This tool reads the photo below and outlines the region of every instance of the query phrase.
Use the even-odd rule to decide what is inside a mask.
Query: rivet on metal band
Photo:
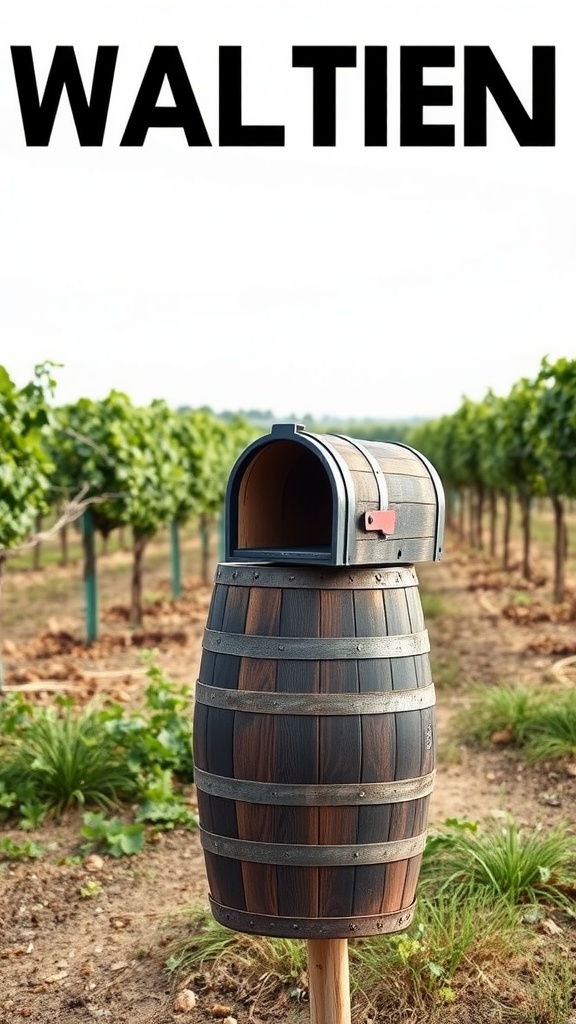
[[[328,660],[349,659],[369,659],[412,656],[427,653],[431,650],[427,629],[414,633],[386,636],[352,637],[270,637],[251,634],[241,634],[219,631],[205,628],[203,642],[204,649],[218,653],[260,659]]]
[[[221,776],[202,770],[195,766],[194,781],[199,790],[212,796],[250,803],[283,806],[355,806],[399,803],[426,797],[432,792],[435,775],[434,771],[417,778],[384,782],[345,784],[282,784],[271,782],[260,782]]]
[[[350,715],[387,714],[425,709],[435,705],[435,689],[433,683],[422,687],[396,691],[390,690],[381,691],[334,693],[303,693],[245,690],[235,690],[223,687],[210,686],[198,681],[195,690],[196,703],[229,710],[274,715]]]
[[[307,845],[266,843],[227,837],[213,834],[200,828],[200,841],[204,850],[215,855],[247,862],[304,867],[315,867],[351,866],[397,862],[423,853],[427,835],[426,831],[408,839],[378,843],[342,845]]]
[[[217,902],[209,895],[210,907],[215,920],[224,926],[234,930],[253,934],[292,938],[342,938],[369,936],[398,932],[408,927],[414,919],[415,903],[402,910],[383,914],[353,917],[316,918],[284,917],[259,914],[228,907]]]

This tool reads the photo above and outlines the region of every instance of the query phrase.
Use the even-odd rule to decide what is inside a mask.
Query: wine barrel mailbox
[[[241,455],[231,473],[227,495],[227,560],[219,564],[206,627],[194,711],[194,748],[200,824],[213,916],[221,923],[239,931],[310,939],[373,935],[403,930],[412,920],[435,767],[434,688],[430,672],[429,647],[413,561],[440,558],[443,532],[443,489],[436,473],[423,456],[402,445],[309,434],[294,424],[276,426]]]

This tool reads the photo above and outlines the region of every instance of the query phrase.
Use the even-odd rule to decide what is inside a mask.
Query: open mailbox
[[[269,434],[256,440],[240,455],[230,474],[226,497],[226,560],[337,566],[410,564],[441,559],[444,527],[444,491],[438,474],[423,455],[401,443],[360,440],[340,435],[308,433],[301,424],[275,424]]]

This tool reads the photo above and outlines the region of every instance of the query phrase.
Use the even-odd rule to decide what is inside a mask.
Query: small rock
[[[224,1018],[228,1017],[231,1013],[232,1007],[220,1004],[214,1004],[211,1009],[211,1012],[214,1017],[220,1018]]]
[[[228,1016],[223,1020],[223,1024],[237,1024],[237,1019],[231,1016]]]
[[[513,742],[514,738],[513,731],[508,727],[504,728],[504,729],[493,732],[490,738],[491,743],[495,745],[501,745]]]
[[[576,777],[576,762],[574,761],[567,764],[565,770],[567,775],[572,777]],[[574,1019],[576,1024],[576,1015]]]
[[[12,640],[4,639],[2,646],[2,653],[8,656],[16,655],[18,649],[16,644]]]
[[[51,975],[45,977],[44,980],[48,983],[56,983],[65,979],[68,975],[68,970],[63,970],[58,972]]]
[[[112,964],[109,969],[112,971],[119,971],[127,968],[129,965],[127,961],[123,960],[124,961],[119,961]]]
[[[542,796],[542,802],[549,806],[558,807],[562,804],[558,795],[554,793],[543,793]]]
[[[191,1012],[196,1007],[196,994],[190,989],[184,989],[178,993],[175,999],[173,1008],[174,1012],[183,1013]]]
[[[563,929],[552,919],[546,919],[539,924],[539,929],[549,936],[556,936],[563,933]]]
[[[85,858],[84,865],[87,870],[92,872],[96,872],[102,870],[104,866],[104,861],[102,857],[96,854],[90,854]]]

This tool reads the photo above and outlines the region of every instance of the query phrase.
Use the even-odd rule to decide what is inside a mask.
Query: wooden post
[[[311,1024],[351,1024],[351,1012],[349,978],[348,940],[344,938],[335,939],[308,939],[308,975]]]

